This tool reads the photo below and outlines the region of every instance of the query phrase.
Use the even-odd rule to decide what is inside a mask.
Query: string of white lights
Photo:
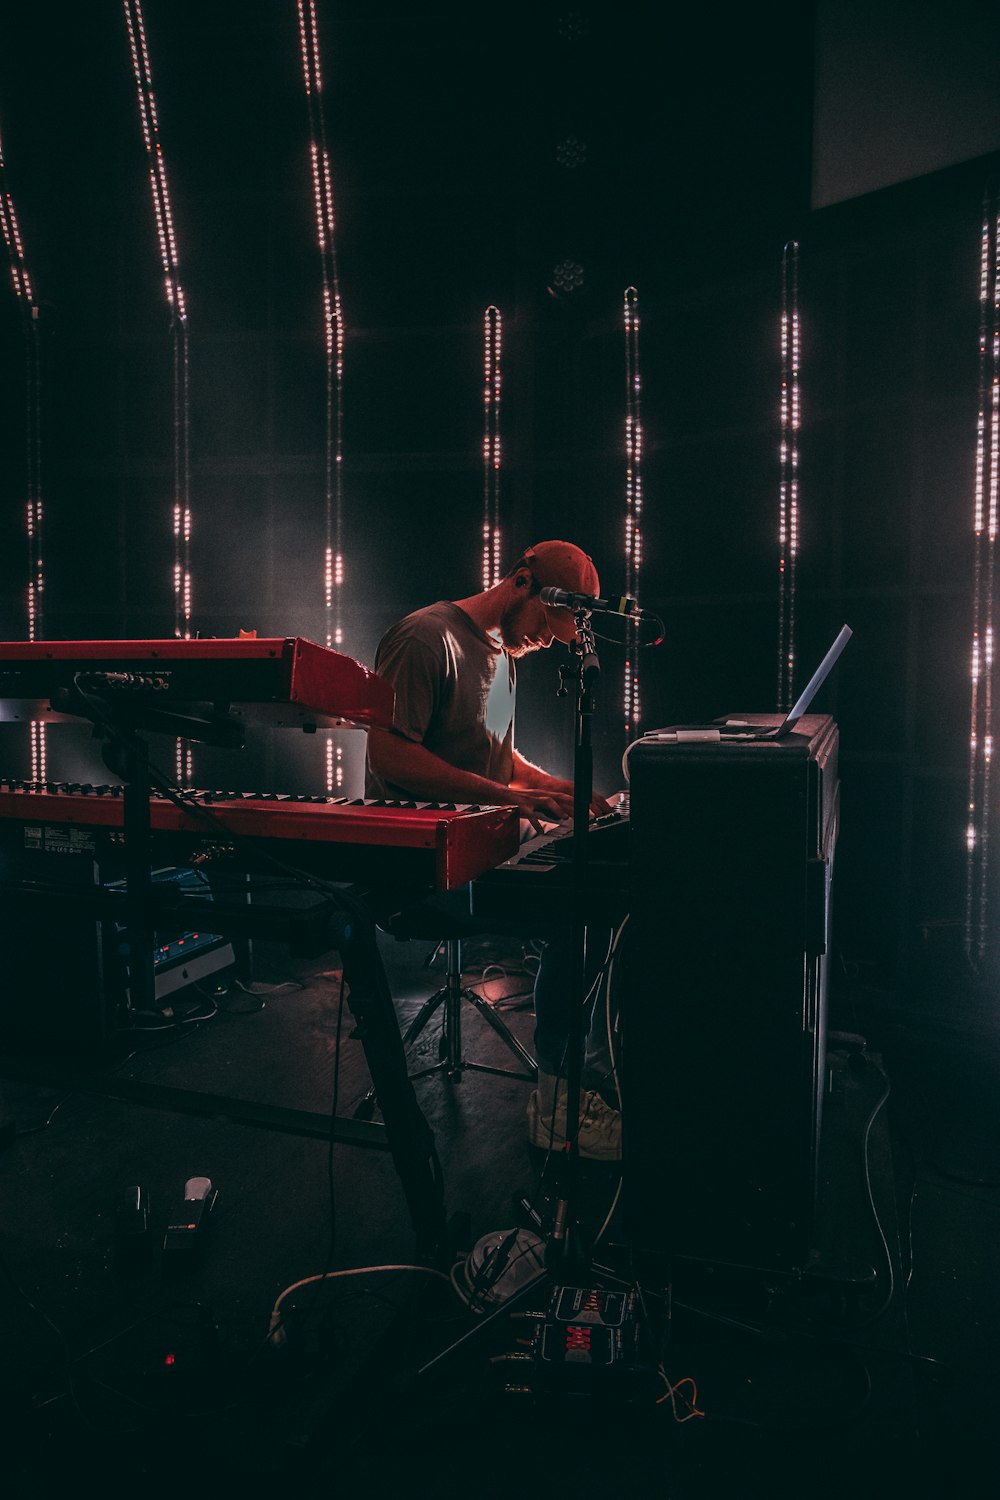
[[[500,433],[501,391],[502,320],[498,307],[491,305],[484,312],[484,380],[483,393],[484,415],[483,455],[484,489],[482,535],[482,587],[487,590],[500,580],[502,554],[499,501],[501,460],[501,437]]]
[[[192,632],[192,586],[191,553],[192,519],[190,492],[190,369],[187,308],[184,290],[180,278],[177,245],[145,28],[140,0],[123,0],[143,138],[149,164],[150,186],[167,300],[171,313],[171,335],[173,346],[174,489],[172,518],[174,543],[173,588],[176,637],[190,639]],[[193,757],[190,742],[176,741],[176,774],[179,784],[190,783],[193,773]]]
[[[639,359],[639,306],[637,289],[631,285],[624,293],[624,317],[626,384],[625,446],[626,452],[624,545],[626,565],[626,591],[634,600],[639,601],[643,541],[642,520],[643,498],[642,462],[643,456],[643,431],[641,421],[641,375]],[[624,674],[624,723],[627,744],[641,732],[641,709],[639,667],[639,620],[630,617],[626,622],[626,656]]]
[[[801,423],[800,361],[800,329],[798,295],[799,246],[790,241],[783,250],[781,281],[781,364],[779,477],[779,603],[777,665],[777,708],[784,711],[791,705],[794,687],[796,627],[796,579],[799,538],[799,459],[798,436]]]
[[[321,60],[315,0],[296,0],[304,83],[309,119],[311,168],[322,277],[322,297],[326,360],[326,423],[325,436],[323,580],[326,646],[340,648],[343,644],[342,598],[345,572],[343,538],[343,418],[344,322],[335,249],[335,216],[331,168],[326,139]],[[338,737],[326,735],[326,784],[329,791],[344,784],[343,750]]]
[[[980,267],[979,388],[974,491],[974,559],[971,670],[965,930],[965,952],[972,963],[979,963],[986,954],[989,930],[991,781],[993,740],[992,703],[997,530],[1000,507],[1000,202],[986,200],[983,214]]]
[[[3,147],[0,141],[0,223],[9,254],[13,287],[20,311],[25,342],[26,378],[25,434],[26,438],[25,493],[25,522],[28,557],[28,578],[26,594],[27,633],[29,641],[44,638],[43,502],[41,476],[41,368],[39,327],[40,307],[34,293],[27,266],[24,246],[8,180]],[[31,779],[36,782],[47,780],[47,747],[45,722],[32,720],[29,726]]]

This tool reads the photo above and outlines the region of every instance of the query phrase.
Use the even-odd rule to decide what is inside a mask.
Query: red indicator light
[[[176,1356],[169,1352],[165,1357],[164,1362],[165,1366],[169,1367],[174,1365],[176,1361]]]

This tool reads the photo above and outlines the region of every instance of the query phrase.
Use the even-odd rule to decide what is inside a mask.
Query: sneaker
[[[621,1114],[608,1106],[596,1091],[581,1094],[578,1137],[579,1156],[583,1160],[616,1161],[621,1159]],[[538,1090],[533,1091],[528,1103],[528,1137],[531,1145],[543,1150],[563,1151],[567,1146],[565,1089],[562,1089],[553,1113],[546,1112]]]

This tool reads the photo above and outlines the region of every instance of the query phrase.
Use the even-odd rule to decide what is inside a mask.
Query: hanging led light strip
[[[798,436],[801,424],[800,361],[800,331],[798,297],[798,243],[790,242],[784,247],[782,266],[780,438],[779,521],[779,610],[777,660],[777,708],[786,711],[793,698],[795,659],[796,570],[799,540],[799,459]]]
[[[326,644],[339,649],[343,644],[342,600],[345,571],[343,540],[343,385],[344,323],[335,250],[335,217],[331,170],[326,141],[322,75],[315,0],[296,0],[304,81],[309,120],[311,169],[322,276],[322,294],[326,357],[326,406],[323,576]],[[343,784],[343,751],[332,735],[326,737],[326,777],[328,791]]]
[[[174,490],[172,519],[174,543],[173,588],[176,637],[190,639],[192,611],[190,468],[190,374],[187,309],[184,290],[180,280],[178,253],[146,36],[140,0],[123,0],[138,99],[140,122],[149,164],[150,185],[168,305],[172,315],[174,407]],[[189,782],[193,773],[193,755],[190,743],[176,740],[175,770],[178,782]]]
[[[10,258],[12,280],[21,315],[25,341],[26,371],[26,480],[25,522],[28,551],[28,579],[26,595],[27,632],[29,641],[44,638],[43,508],[41,477],[41,387],[39,321],[40,308],[33,291],[12,195],[9,189],[3,147],[0,141],[0,223]],[[30,770],[32,781],[47,781],[46,724],[42,721],[31,721],[29,726]]]
[[[190,639],[192,600],[190,557],[191,525],[190,490],[188,321],[185,294],[180,280],[176,238],[140,0],[123,0],[137,90],[141,128],[149,163],[150,184],[167,299],[172,315],[172,334],[174,345],[174,490],[173,529],[175,545],[173,584],[175,603],[175,635]]]
[[[631,285],[624,293],[624,315],[626,382],[625,446],[626,452],[624,549],[626,564],[626,591],[635,601],[639,599],[642,556],[642,517],[643,501],[642,478],[643,436],[641,421],[641,377],[639,359],[639,314],[637,289]],[[641,712],[639,669],[639,620],[631,617],[626,620],[627,644],[624,680],[624,718],[626,738],[629,742],[640,732]]]
[[[501,373],[502,319],[498,308],[492,305],[486,308],[484,319],[484,426],[483,449],[484,489],[482,535],[482,587],[487,590],[500,580],[502,547],[499,514],[499,499],[501,456],[500,418],[501,410]]]
[[[1000,507],[1000,204],[986,200],[981,235],[979,359],[979,379],[974,496],[974,561],[971,669],[965,932],[965,953],[974,964],[985,957],[989,928],[988,916],[992,761],[993,742],[992,695],[997,526]]]
[[[37,314],[37,306],[26,264],[23,243],[11,193],[7,182],[6,161],[0,140],[0,222],[10,258],[12,279],[16,297],[25,315]]]

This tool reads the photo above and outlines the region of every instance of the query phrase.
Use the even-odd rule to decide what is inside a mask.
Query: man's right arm
[[[573,795],[542,788],[505,786],[473,773],[456,768],[419,744],[391,731],[372,729],[368,731],[368,754],[373,768],[382,780],[407,789],[411,796],[429,800],[516,806],[538,831],[542,831],[542,819],[561,821],[572,816]]]

